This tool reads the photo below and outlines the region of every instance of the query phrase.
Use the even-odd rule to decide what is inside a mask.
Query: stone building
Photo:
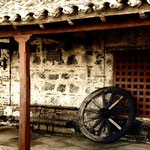
[[[0,43],[0,83],[0,116],[4,116],[19,117],[20,92],[19,55],[17,42],[13,38],[14,35],[34,34],[29,44],[30,48],[30,66],[31,88],[31,106],[36,106],[31,108],[31,117],[41,114],[43,117],[50,115],[54,108],[65,108],[57,111],[55,116],[59,118],[68,117],[70,121],[78,120],[78,109],[85,97],[95,90],[101,87],[112,86],[118,86],[131,92],[135,102],[136,107],[137,117],[150,119],[150,69],[150,63],[149,56],[150,42],[149,0],[130,0],[126,1],[110,0],[86,0],[80,1],[76,0],[30,0],[26,1],[14,0],[2,0],[0,3],[1,10],[0,15],[1,36]],[[150,134],[146,132],[146,137]]]

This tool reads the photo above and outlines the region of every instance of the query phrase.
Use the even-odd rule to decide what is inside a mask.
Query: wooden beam
[[[17,26],[12,24],[12,27],[16,30],[17,30]]]
[[[69,25],[74,25],[73,21],[69,18],[67,21]]]
[[[56,33],[73,32],[83,31],[98,30],[114,29],[121,28],[133,27],[142,26],[146,26],[150,25],[150,18],[142,19],[136,18],[123,18],[123,20],[119,19],[114,20],[105,22],[94,21],[86,20],[85,21],[83,20],[76,21],[74,25],[72,26],[69,25],[63,22],[47,24],[45,29],[41,29],[40,30],[39,25],[29,26],[22,26],[21,29],[19,28],[16,30],[10,27],[6,27],[0,28],[0,37],[9,37],[17,35],[35,34],[47,34]]]
[[[102,22],[107,22],[106,17],[103,15],[101,15],[100,18]]]
[[[143,12],[144,13],[139,13],[140,18],[142,19],[146,19],[148,16]]]
[[[19,46],[20,62],[20,111],[19,128],[19,146],[18,150],[30,150],[30,74],[29,59],[30,61],[29,54],[29,49],[28,40],[29,40],[31,35],[20,35],[18,36],[14,36],[14,39],[18,42]]]
[[[43,24],[39,24],[39,26],[41,29],[45,29],[44,25]]]

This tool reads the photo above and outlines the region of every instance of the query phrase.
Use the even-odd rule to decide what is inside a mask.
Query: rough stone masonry
[[[81,33],[61,34],[52,36],[48,36],[36,37],[36,39],[30,42],[30,63],[31,85],[31,104],[53,105],[62,106],[70,106],[79,108],[80,104],[87,95],[96,89],[103,86],[112,85],[112,65],[113,59],[112,54],[106,53],[104,51],[104,42],[99,39],[103,38],[99,35],[99,32],[79,32]],[[0,89],[2,94],[0,95],[1,99],[0,106],[1,114],[4,110],[4,114],[8,116],[12,115],[15,116],[19,116],[19,110],[17,109],[19,106],[19,54],[17,49],[11,53],[11,62],[9,62],[10,55],[9,50],[3,50],[1,58],[5,54],[7,58],[7,68],[5,71],[1,66],[0,71],[0,82],[2,83]]]
[[[11,79],[10,74],[10,52],[8,50],[2,49],[1,48],[0,57],[1,64],[0,67],[0,116],[4,114],[4,110],[10,103],[10,85],[11,87],[10,82],[11,84],[10,77]],[[0,42],[9,43],[9,40],[7,39],[0,39]],[[4,69],[3,65],[4,67],[3,59],[6,59],[7,63],[6,65],[6,69]]]

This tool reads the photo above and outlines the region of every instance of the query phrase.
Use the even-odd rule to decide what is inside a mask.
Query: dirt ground
[[[87,139],[87,138],[80,134],[74,134],[50,133],[50,134],[34,132],[35,133],[31,133],[31,150],[136,150],[134,149],[141,150],[149,150],[150,148],[150,144],[135,142],[131,142],[122,139],[112,143],[108,144],[106,144],[96,143]],[[17,150],[18,142],[18,130],[16,127],[12,127],[5,126],[1,127],[0,128],[0,150]]]

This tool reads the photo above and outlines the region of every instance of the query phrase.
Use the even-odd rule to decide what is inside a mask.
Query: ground
[[[149,150],[150,148],[150,144],[137,142],[130,142],[124,139],[119,140],[115,142],[107,144],[96,143],[87,139],[87,138],[80,134],[70,134],[50,133],[48,134],[40,132],[32,132],[31,135],[31,150],[76,150],[108,150],[106,149],[113,150],[133,150],[136,148],[139,150]],[[18,140],[18,130],[16,127],[12,127],[5,126],[1,127],[0,128],[0,150],[17,150]]]

